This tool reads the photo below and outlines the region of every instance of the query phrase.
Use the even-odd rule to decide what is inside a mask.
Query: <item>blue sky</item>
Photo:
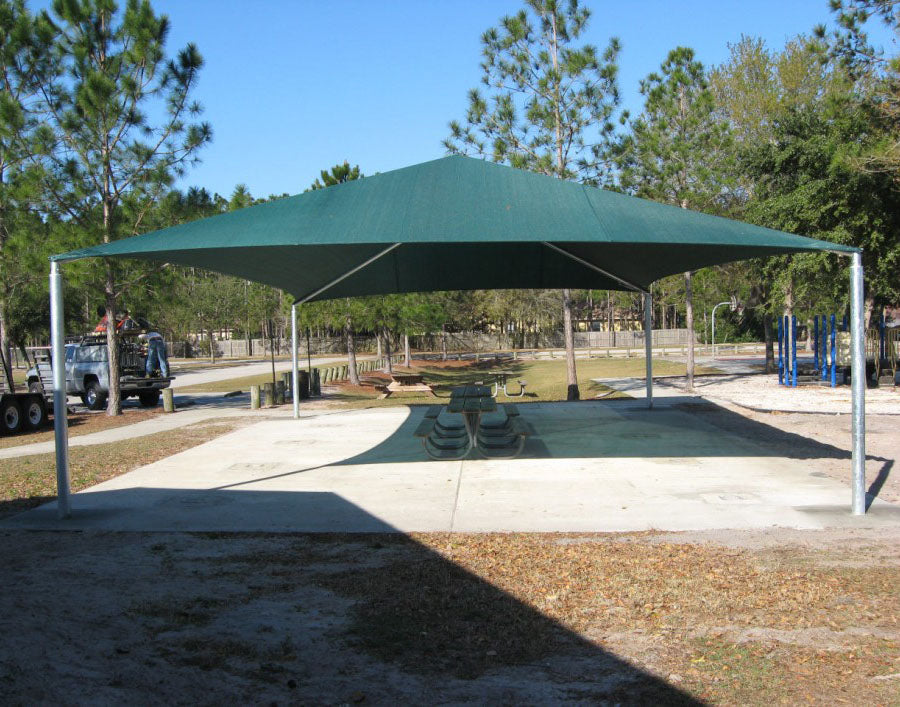
[[[309,186],[320,170],[347,159],[368,174],[440,157],[448,121],[464,115],[467,90],[479,84],[480,34],[506,14],[516,12],[523,3],[509,0],[328,0],[154,0],[154,8],[169,15],[172,26],[168,49],[173,53],[189,41],[197,44],[206,62],[196,93],[214,130],[214,142],[202,152],[202,164],[190,171],[180,185],[198,185],[227,196],[237,183],[245,183],[256,197],[285,192],[296,193]],[[594,13],[584,40],[604,47],[612,34],[621,39],[620,87],[627,108],[640,109],[639,80],[658,66],[668,51],[678,45],[692,46],[707,67],[725,60],[728,42],[737,42],[742,34],[764,37],[771,47],[780,48],[787,39],[831,19],[826,0],[656,0],[607,2],[596,0],[587,3]]]

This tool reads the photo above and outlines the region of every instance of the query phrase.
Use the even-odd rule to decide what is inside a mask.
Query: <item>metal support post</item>
[[[645,342],[646,370],[646,395],[649,409],[652,409],[653,405],[652,361],[652,295],[648,293],[644,293],[644,320]]]
[[[54,428],[55,436],[58,517],[62,519],[67,518],[71,515],[70,502],[70,489],[68,441],[64,327],[63,284],[57,263],[53,261],[50,268],[49,284],[50,294],[51,344],[51,355],[53,379]]]
[[[291,308],[292,340],[292,353],[291,357],[292,365],[292,386],[293,408],[293,415],[294,419],[299,419],[299,389],[298,354],[297,310],[297,304],[293,303]]]
[[[864,316],[863,270],[860,251],[852,254],[851,277],[851,350],[852,416],[852,512],[856,515],[866,514],[865,466],[865,410],[866,366]]]
[[[821,342],[822,360],[821,379],[823,382],[828,380],[828,346],[827,348],[828,339],[827,332],[828,332],[826,315],[821,315]]]

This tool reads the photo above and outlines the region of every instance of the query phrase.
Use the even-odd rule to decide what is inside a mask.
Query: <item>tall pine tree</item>
[[[450,137],[443,142],[449,152],[471,154],[564,179],[580,179],[594,183],[609,181],[608,148],[615,129],[613,120],[620,101],[617,85],[619,42],[614,37],[602,53],[593,44],[575,45],[589,21],[590,11],[574,0],[565,3],[554,0],[526,0],[525,8],[515,15],[504,17],[497,28],[490,28],[482,35],[484,94],[476,88],[470,91],[465,123],[450,121]],[[562,291],[567,365],[568,399],[580,398],[575,365],[570,291]]]
[[[715,116],[713,97],[709,89],[703,65],[696,60],[692,49],[679,47],[670,52],[658,73],[652,73],[641,83],[641,92],[645,99],[644,111],[631,123],[631,133],[623,140],[620,157],[622,186],[637,195],[695,210],[712,211],[725,186],[723,180],[732,170],[725,167],[730,151],[729,127]],[[684,275],[688,343],[687,350],[687,389],[693,390],[694,360],[692,274],[689,270]]]
[[[212,139],[209,124],[194,121],[202,109],[191,97],[203,61],[195,45],[189,44],[172,59],[166,59],[165,46],[170,26],[167,16],[155,14],[149,0],[128,0],[122,13],[114,0],[54,0],[53,10],[59,31],[56,50],[65,68],[65,78],[51,85],[50,124],[62,147],[49,155],[68,189],[65,199],[84,225],[87,243],[107,243],[135,233],[140,227],[140,209],[136,220],[127,223],[122,205],[124,199],[154,201],[184,169],[196,160],[199,149]],[[101,281],[110,322],[121,294],[134,284],[122,281],[120,266],[108,259],[103,262]],[[110,388],[108,415],[122,414],[119,389],[118,338],[115,326],[107,326]]]

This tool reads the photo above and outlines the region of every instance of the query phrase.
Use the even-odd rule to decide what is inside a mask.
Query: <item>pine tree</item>
[[[731,143],[728,126],[716,117],[712,93],[709,89],[703,64],[696,60],[692,49],[679,47],[671,51],[661,66],[660,73],[653,72],[641,83],[641,93],[646,97],[643,111],[631,124],[631,133],[623,142],[620,155],[621,180],[624,187],[638,195],[698,210],[712,211],[725,186],[722,179],[733,170],[725,166]],[[687,390],[693,390],[694,362],[694,328],[692,291],[692,272],[684,273],[686,321],[688,332],[687,361]]]
[[[614,132],[613,118],[620,101],[617,85],[619,42],[614,37],[602,53],[593,45],[573,46],[585,29],[591,13],[575,0],[565,3],[553,0],[526,0],[525,8],[515,15],[504,17],[497,28],[490,28],[482,35],[483,57],[482,70],[486,96],[477,89],[470,90],[465,125],[453,120],[444,145],[450,153],[472,154],[563,179],[582,179],[596,184],[610,180],[609,144]],[[579,399],[575,365],[573,332],[565,329],[566,344],[568,399]],[[571,296],[567,289],[562,292],[564,322],[571,322]]]
[[[900,55],[897,51],[897,45],[900,40],[900,3],[896,0],[830,0],[831,9],[835,13],[839,28],[827,38],[824,26],[817,27],[815,31],[820,40],[826,40],[826,45],[822,48],[827,56],[840,60],[843,69],[859,81],[866,94],[863,99],[882,115],[882,123],[885,128],[882,138],[871,144],[866,152],[856,157],[855,166],[868,171],[887,172],[900,182]],[[867,26],[872,19],[879,21],[893,32],[893,55],[886,55],[884,50],[870,45]]]
[[[50,52],[55,30],[45,14],[31,15],[23,0],[0,0],[0,348],[6,367],[10,360],[10,305],[21,289],[32,284],[41,271],[33,268],[25,261],[38,249],[33,237],[43,229],[34,229],[36,217],[31,211],[40,200],[35,184],[39,171],[39,162],[34,159],[39,152],[39,124],[46,108],[41,88],[55,78],[58,64]]]
[[[55,49],[65,68],[64,78],[48,86],[51,129],[63,148],[48,153],[60,176],[60,183],[69,186],[63,199],[85,227],[87,242],[107,243],[136,232],[141,222],[125,222],[122,204],[125,199],[142,199],[151,204],[167,188],[174,176],[179,176],[196,160],[199,149],[211,140],[211,129],[207,123],[190,123],[202,110],[190,97],[203,62],[195,45],[189,44],[171,60],[166,59],[165,44],[169,29],[168,17],[155,14],[148,0],[128,0],[122,13],[113,0],[54,0],[53,9],[59,31]],[[107,413],[114,416],[122,413],[119,389],[118,337],[114,326],[107,326],[110,390]],[[115,313],[120,296],[134,284],[121,282],[121,268],[106,258],[103,263],[102,282],[107,313]]]
[[[348,358],[348,375],[351,385],[359,385],[360,381],[357,364],[353,325],[354,319],[359,319],[366,310],[365,298],[358,298],[352,299],[346,298],[337,304],[330,324],[342,331],[346,343]],[[358,165],[351,168],[346,160],[343,164],[335,165],[328,171],[324,170],[320,172],[322,183],[317,178],[308,190],[317,190],[359,179],[364,177]]]
[[[330,171],[323,170],[320,172],[322,183],[317,178],[311,186],[309,190],[316,190],[358,179],[364,176],[361,172],[358,165],[351,168],[346,160],[343,164],[333,166]]]

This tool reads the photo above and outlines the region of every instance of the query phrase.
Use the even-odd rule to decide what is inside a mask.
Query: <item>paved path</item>
[[[226,397],[216,393],[197,393],[186,395],[175,395],[175,402],[178,413],[174,415],[160,415],[149,420],[69,438],[69,447],[109,443],[175,429],[190,424],[220,417],[245,416],[249,414],[249,394],[245,391],[241,396]],[[271,372],[271,362],[254,362],[235,366],[179,372],[171,387],[176,390],[188,386],[203,383],[227,380]],[[41,442],[0,449],[0,459],[14,458],[55,452],[55,441]],[[313,365],[324,365],[345,361],[344,357],[313,359]],[[290,362],[276,362],[276,370],[290,370]]]
[[[520,404],[521,417],[533,432],[523,456],[515,460],[428,461],[413,433],[425,409],[401,407],[321,413],[300,421],[289,419],[263,421],[111,480],[72,497],[73,518],[59,522],[53,503],[2,521],[0,527],[152,531],[378,532],[391,530],[465,532],[565,531],[572,532],[788,527],[799,528],[900,526],[900,507],[876,499],[866,517],[849,515],[850,491],[848,484],[816,473],[810,460],[780,457],[748,435],[725,432],[663,401],[651,412],[639,401]],[[821,445],[821,456],[834,455],[833,447]]]
[[[224,399],[220,396],[213,396],[219,404],[214,405],[204,404],[183,408],[174,414],[160,414],[143,421],[69,438],[69,446],[74,447],[110,443],[177,429],[194,423],[216,418],[241,417],[248,415],[249,400],[248,396],[243,396],[243,400],[234,398]],[[14,458],[55,452],[55,441],[49,441],[0,449],[0,459]],[[176,396],[176,407],[179,403],[184,405],[187,401]],[[106,414],[102,412],[95,414]]]

